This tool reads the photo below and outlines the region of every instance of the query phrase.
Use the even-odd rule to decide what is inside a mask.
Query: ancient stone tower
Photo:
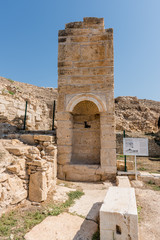
[[[59,30],[59,37],[58,60],[58,87],[57,132],[58,154],[58,178],[66,180],[85,181],[96,181],[114,178],[116,174],[116,147],[114,129],[114,66],[113,43],[113,29],[104,29],[104,18],[84,18],[82,22],[74,22],[66,24],[65,30]]]

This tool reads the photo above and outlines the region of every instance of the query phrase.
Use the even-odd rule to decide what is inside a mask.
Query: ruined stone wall
[[[26,199],[29,199],[30,201],[39,202],[46,200],[48,192],[50,188],[55,186],[56,182],[57,170],[57,150],[53,136],[44,135],[16,134],[12,134],[12,136],[8,136],[14,139],[4,139],[0,140],[0,216],[6,208],[12,205],[17,204]],[[23,142],[27,143],[29,144],[24,144]]]

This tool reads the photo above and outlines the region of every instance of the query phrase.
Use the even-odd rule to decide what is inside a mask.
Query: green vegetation
[[[150,182],[149,180],[147,184],[150,188],[151,187],[152,190],[156,191],[160,191],[160,186],[157,186],[154,182],[150,180]]]
[[[73,204],[74,204],[75,199],[79,199],[84,194],[82,191],[76,190],[78,191],[72,191],[68,193],[68,198],[64,203],[54,204],[55,203],[46,206],[45,208],[41,208],[40,210],[32,211],[28,212],[27,210],[22,212],[18,211],[13,211],[9,213],[5,214],[4,213],[0,219],[0,237],[10,237],[11,234],[13,234],[15,240],[20,240],[24,239],[24,235],[32,228],[36,225],[43,221],[48,215],[56,216],[65,211]]]
[[[138,205],[137,207],[138,217],[138,222],[140,222],[140,213],[142,209],[142,207]]]
[[[8,91],[9,94],[14,95],[15,93],[11,91]]]
[[[13,212],[10,212],[7,216],[7,217],[3,214],[0,220],[0,237],[1,236],[7,236],[11,234],[11,229],[16,226],[17,222],[17,220],[15,216],[15,212],[11,211]],[[2,235],[1,234],[2,232],[4,234]]]
[[[146,171],[149,170],[143,167],[139,167],[138,170],[141,171]]]
[[[93,234],[92,239],[93,240],[100,240],[100,234],[99,229],[97,232]]]
[[[11,82],[12,83],[15,81],[9,78],[7,80]]]

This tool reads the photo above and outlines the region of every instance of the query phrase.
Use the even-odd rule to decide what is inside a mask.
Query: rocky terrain
[[[14,132],[18,129],[23,129],[23,124],[26,104],[26,100],[28,104],[27,109],[27,115],[26,130],[51,130],[52,126],[52,122],[53,102],[57,97],[57,90],[52,88],[37,87],[33,85],[17,82],[13,81],[13,80],[0,77],[0,135],[4,134],[8,132]]]
[[[0,77],[0,118],[1,130],[3,122],[3,129],[12,128],[13,132],[17,128],[22,129],[25,109],[25,102],[28,101],[27,124],[27,130],[50,130],[52,125],[52,121],[53,101],[57,99],[57,89],[40,87],[24,83],[14,81],[6,78]],[[160,102],[149,100],[143,99],[139,99],[136,97],[131,97],[117,97],[115,100],[115,105],[116,127],[117,132],[125,130],[129,132],[146,133],[158,132],[158,123],[160,116]]]
[[[30,134],[19,132],[23,127],[26,100],[28,102],[26,130],[52,130],[53,101],[57,99],[57,89],[49,88],[42,88],[0,77],[0,215],[7,210],[18,204],[25,202],[28,198],[33,202],[41,202],[45,200],[50,189],[51,183],[55,186],[55,182],[51,181],[56,178],[56,138],[52,139],[54,136],[44,135],[34,135],[32,131]],[[122,146],[123,130],[126,130],[126,136],[148,136],[149,142],[149,151],[150,155],[155,157],[160,156],[160,102],[148,100],[142,100],[135,97],[119,97],[115,99],[115,110],[117,137],[117,153],[122,153]],[[159,210],[159,205],[155,204],[154,211],[147,211],[153,208],[152,201],[157,202],[159,198],[159,192],[155,192],[150,190],[137,189],[138,204],[142,209],[139,217],[147,219],[140,223],[140,239],[147,239],[147,235],[152,239],[156,239],[159,234],[159,229],[153,225],[151,219],[156,218],[157,224],[159,220],[157,213]],[[82,224],[81,230],[78,234],[84,233],[83,223],[82,213],[78,213],[79,223],[78,228]],[[86,196],[92,192],[91,199],[93,199],[93,191],[84,191]],[[156,169],[159,173],[159,162],[155,160]],[[146,164],[140,165],[141,169],[146,169]],[[35,228],[28,234],[34,234],[35,240]],[[97,228],[97,223],[92,221],[95,226],[95,232]],[[104,185],[100,191],[105,192]],[[94,196],[100,196],[97,191]],[[56,196],[54,189],[54,193],[53,200]],[[150,227],[147,232],[148,224]],[[58,217],[54,217],[56,221]],[[7,139],[6,134],[9,134]],[[142,163],[141,158],[139,163]],[[80,204],[86,206],[86,204]],[[159,181],[157,185],[159,186]]]
[[[129,97],[117,97],[115,100],[115,105],[116,125],[116,130],[119,131],[125,130],[129,132],[149,133],[158,131],[158,123],[160,115],[160,102],[158,102],[150,100],[143,99],[139,99],[136,97],[131,97],[127,96]]]

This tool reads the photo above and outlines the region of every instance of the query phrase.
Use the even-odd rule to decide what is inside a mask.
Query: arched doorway
[[[73,118],[73,127],[72,148],[72,152],[71,163],[76,164],[100,164],[100,114],[98,108],[94,102],[88,100],[84,100],[76,104],[72,112]]]

